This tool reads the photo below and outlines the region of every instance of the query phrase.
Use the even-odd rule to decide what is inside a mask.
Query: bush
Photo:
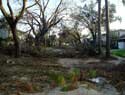
[[[65,84],[65,79],[63,75],[58,73],[53,73],[49,75],[51,82],[51,84],[52,86],[54,82],[55,86],[59,86],[63,87]]]
[[[61,91],[67,91],[72,90],[78,88],[78,82],[80,74],[80,73],[79,69],[72,69],[70,73],[69,71],[65,76],[63,74],[57,73],[51,73],[50,76],[51,83],[51,87],[60,86],[62,88]]]
[[[97,75],[97,71],[95,70],[89,70],[88,73],[88,77],[93,78],[95,78]]]

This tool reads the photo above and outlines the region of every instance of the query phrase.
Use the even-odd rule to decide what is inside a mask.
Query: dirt
[[[116,87],[120,92],[124,92],[125,90],[125,60],[124,58],[120,58],[107,60],[95,58],[79,59],[65,58],[62,59],[62,58],[57,61],[65,67],[72,68],[77,68],[81,70],[81,77],[84,77],[80,79],[83,79],[83,81],[86,74],[87,72],[88,74],[89,70],[96,70],[97,72],[97,76],[101,76],[107,78],[112,85],[114,85],[114,87]]]
[[[104,70],[102,69],[107,70],[111,70],[115,67],[124,62],[124,60],[118,59],[107,60],[96,58],[92,58],[80,59],[76,58],[78,59],[70,58],[62,58],[58,60],[58,64],[59,62],[62,66],[70,68],[74,68],[87,69],[99,69]]]
[[[124,72],[125,72],[123,68],[125,66],[120,63],[125,63],[123,59],[117,60],[116,59],[112,60],[104,60],[97,58],[85,58],[81,59],[69,58],[49,58],[31,57],[26,57],[14,58],[9,56],[1,55],[0,56],[0,92],[3,93],[1,92],[11,93],[19,91],[20,92],[41,92],[46,88],[47,88],[50,83],[49,76],[50,73],[57,72],[65,74],[71,68],[79,68],[83,70],[88,69],[100,69],[100,71],[99,71],[101,74],[104,73],[103,69],[104,70],[109,71],[105,73],[107,74],[111,74],[111,79],[113,78],[118,76],[119,77],[115,80],[115,84],[116,82],[120,82],[122,79],[124,82]],[[118,71],[116,76],[116,72],[112,72],[113,69]],[[121,74],[123,74],[123,77],[121,77]],[[102,69],[102,73],[101,72]],[[119,74],[119,70],[120,72]]]
[[[10,93],[18,91],[25,92],[40,92],[45,88],[43,87],[47,87],[49,83],[49,74],[55,72],[64,72],[65,70],[65,68],[60,65],[62,64],[59,64],[55,61],[58,59],[54,58],[43,58],[29,57],[25,57],[15,58],[7,56],[1,56],[0,61],[0,92],[6,92]]]

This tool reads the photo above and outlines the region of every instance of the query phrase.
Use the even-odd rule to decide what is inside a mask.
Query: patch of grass
[[[71,91],[78,88],[77,84],[66,84],[66,85],[62,87],[61,91],[65,91],[63,92],[67,91]]]
[[[54,74],[54,72],[49,75],[50,79],[50,87],[53,88],[57,87],[57,86],[61,87],[61,91],[68,91],[73,90],[77,88],[78,88],[78,83],[79,79],[78,81],[80,74],[80,73],[79,69],[74,68],[69,72],[66,73],[68,74],[60,73],[62,72],[57,73],[56,71]]]
[[[97,71],[93,69],[94,70],[89,70],[88,73],[88,77],[93,78],[95,78],[97,75]]]
[[[65,85],[65,79],[63,74],[59,73],[55,72],[57,73],[52,73],[48,76],[51,78],[49,79],[53,81],[51,81],[53,85],[53,83],[57,86],[61,86],[61,87]]]
[[[114,50],[112,51],[112,55],[121,57],[125,57],[125,49],[117,49],[119,50]]]

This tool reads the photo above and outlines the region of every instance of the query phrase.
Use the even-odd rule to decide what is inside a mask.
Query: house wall
[[[125,42],[124,38],[120,38],[125,35],[125,30],[119,30],[118,32],[119,38],[118,45],[118,49],[125,49]]]
[[[125,31],[119,31],[119,37],[123,35],[125,35]]]
[[[119,43],[118,41],[118,48],[121,49],[125,49],[125,42],[124,41],[120,41]]]

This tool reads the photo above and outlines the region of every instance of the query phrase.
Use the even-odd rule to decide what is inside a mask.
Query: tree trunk
[[[101,25],[100,21],[101,13],[101,0],[98,0],[98,49],[99,55],[102,53],[101,48]]]
[[[92,35],[93,43],[92,43],[94,48],[96,48],[96,33],[93,32],[93,29],[90,29],[91,35]]]
[[[106,23],[106,57],[110,57],[110,34],[109,31],[110,33],[109,28],[109,17],[108,4],[108,0],[105,0],[105,4],[106,16],[105,25]]]
[[[41,32],[37,34],[35,38],[35,46],[39,49],[41,49],[41,43],[45,45],[45,41],[44,37],[45,35],[48,31],[48,29],[47,28],[43,28],[38,30]]]
[[[41,49],[42,44],[46,44],[44,42],[44,35],[36,35],[35,40],[35,45],[39,52]]]
[[[14,53],[15,51],[15,57],[19,57],[20,55],[20,50],[18,38],[16,32],[17,34],[16,30],[16,26],[14,24],[11,28],[12,33],[14,42],[14,46],[15,50]]]
[[[97,35],[93,36],[93,45],[96,50],[96,36]]]

